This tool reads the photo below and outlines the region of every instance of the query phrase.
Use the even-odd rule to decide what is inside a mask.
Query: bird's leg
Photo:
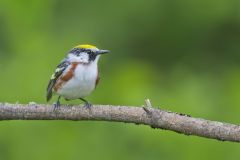
[[[85,104],[83,107],[87,109],[90,109],[92,106],[93,105],[86,100],[82,98],[78,98],[81,100],[86,103]]]
[[[61,96],[59,96],[57,100],[54,104],[53,107],[53,111],[54,111],[58,109],[59,109],[61,104],[60,105],[60,100]]]

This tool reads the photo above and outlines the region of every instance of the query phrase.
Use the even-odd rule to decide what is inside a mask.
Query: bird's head
[[[84,45],[79,45],[73,48],[68,54],[68,59],[72,62],[78,62],[86,64],[88,64],[92,62],[97,62],[101,54],[109,53],[109,51],[107,50],[101,50],[96,47],[96,46],[86,44]]]

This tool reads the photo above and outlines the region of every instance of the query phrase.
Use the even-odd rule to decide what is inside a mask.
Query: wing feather
[[[51,99],[52,95],[53,88],[56,83],[56,82],[65,70],[70,64],[70,62],[68,62],[68,61],[64,59],[57,67],[53,75],[52,75],[47,87],[47,101],[49,101]]]

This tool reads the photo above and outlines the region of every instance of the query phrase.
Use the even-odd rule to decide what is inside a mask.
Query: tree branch
[[[86,120],[109,121],[131,123],[147,125],[153,128],[157,128],[169,130],[173,131],[187,135],[193,135],[225,141],[240,142],[240,126],[232,124],[206,120],[204,119],[190,117],[189,115],[180,114],[159,109],[152,108],[149,100],[146,101],[146,107],[115,106],[109,105],[94,105],[91,109],[87,109],[80,106],[61,106],[59,110],[53,112],[52,105],[36,104],[30,104],[26,105],[20,104],[9,104],[5,103],[0,105],[0,120],[75,120]]]

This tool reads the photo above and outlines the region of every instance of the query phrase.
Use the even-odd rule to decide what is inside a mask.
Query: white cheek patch
[[[82,53],[78,56],[79,62],[86,63],[90,62],[89,61],[89,55],[86,53],[84,52]]]

